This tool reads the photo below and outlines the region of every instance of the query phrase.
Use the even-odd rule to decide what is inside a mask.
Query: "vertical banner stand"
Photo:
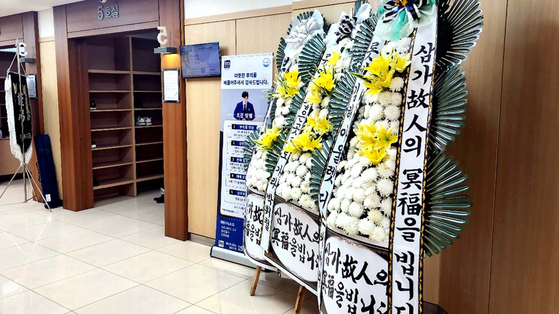
[[[20,141],[21,139],[21,155],[22,157],[20,165],[10,180],[8,184],[0,195],[0,199],[1,199],[19,172],[23,167],[24,197],[23,203],[26,203],[36,196],[34,189],[33,189],[33,196],[28,199],[27,188],[27,179],[31,187],[35,186],[35,187],[40,194],[46,208],[52,212],[52,210],[48,204],[48,200],[44,196],[41,189],[32,174],[28,166],[25,156],[25,147],[24,142],[25,138],[24,125],[24,119],[20,118],[21,128]],[[22,86],[21,79],[22,81],[22,71],[25,72],[21,63],[22,61],[20,57],[25,57],[27,53],[25,50],[25,44],[19,42],[19,39],[16,39],[16,53],[8,69],[6,77],[8,77],[14,61],[17,63],[18,85],[18,95],[17,99],[19,107],[19,114],[25,112],[24,108]],[[17,136],[17,133],[13,132],[10,136]],[[17,115],[14,111],[14,120]]]

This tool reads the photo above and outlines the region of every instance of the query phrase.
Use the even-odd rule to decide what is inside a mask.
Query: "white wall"
[[[184,0],[185,18],[192,18],[216,15],[251,10],[288,5],[292,4],[293,0]]]
[[[42,10],[43,11],[38,11],[38,20],[39,36],[40,38],[49,37],[53,37],[54,35],[54,29],[53,10],[51,7],[50,9]]]

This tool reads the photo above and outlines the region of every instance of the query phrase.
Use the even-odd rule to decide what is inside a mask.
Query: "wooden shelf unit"
[[[161,187],[163,182],[163,153],[161,81],[160,58],[152,50],[159,45],[156,40],[131,36],[122,36],[112,38],[104,37],[87,39],[88,88],[89,100],[95,102],[97,109],[90,111],[91,139],[97,146],[91,149],[93,177],[97,184],[92,188],[96,200],[119,195],[137,196],[139,191]],[[153,121],[151,126],[136,126],[137,117],[150,117]]]

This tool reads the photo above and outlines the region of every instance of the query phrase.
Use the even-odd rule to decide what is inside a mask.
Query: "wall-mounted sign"
[[[119,18],[119,5],[110,6],[106,6],[100,5],[102,6],[98,6],[97,16],[99,20],[109,19],[112,18],[114,19]]]
[[[28,90],[28,94],[30,99],[37,99],[37,89],[36,78],[36,74],[27,74],[26,77]]]
[[[163,69],[163,102],[180,102],[180,73],[179,69]]]

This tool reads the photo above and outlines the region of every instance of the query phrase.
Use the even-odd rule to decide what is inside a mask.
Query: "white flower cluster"
[[[267,152],[257,148],[253,155],[247,171],[246,183],[249,188],[255,189],[261,192],[265,192],[271,174],[265,169],[265,164]],[[281,98],[277,98],[276,101],[276,110],[272,122],[273,125],[281,129],[286,128],[286,117],[288,116],[292,98],[285,101]],[[289,72],[298,70],[298,64],[296,59],[291,65],[286,72]],[[299,83],[298,90],[302,87],[303,83]],[[262,128],[264,128],[263,124]]]
[[[311,212],[318,214],[318,207],[311,194],[310,187],[312,160],[312,156],[309,152],[302,154],[292,154],[281,175],[279,184],[276,190],[276,194],[288,201],[292,202]],[[350,50],[354,42],[347,37],[339,43],[334,50],[338,52],[342,50],[340,58],[334,67],[334,77],[337,81],[343,75],[343,71],[349,67],[352,56]],[[320,104],[314,104],[309,116],[318,114],[319,118],[325,118],[328,114],[328,106],[330,101],[330,97],[325,97]]]
[[[338,228],[349,235],[359,235],[367,237],[375,242],[383,243],[389,240],[392,206],[392,200],[397,153],[397,148],[393,147],[387,150],[387,156],[377,165],[373,165],[368,158],[358,153],[358,136],[353,136],[350,141],[349,149],[346,158],[342,160],[338,166],[333,195],[328,205],[327,223],[332,228]],[[360,125],[374,125],[378,128],[382,126],[386,129],[391,129],[393,135],[398,135],[402,102],[402,91],[405,81],[400,77],[394,77],[390,86],[389,91],[385,91],[373,96],[367,94],[363,96],[358,114],[353,126],[355,130]],[[383,49],[382,53],[389,53],[393,49],[402,54],[408,54],[411,41],[407,38],[396,42],[387,44]]]

